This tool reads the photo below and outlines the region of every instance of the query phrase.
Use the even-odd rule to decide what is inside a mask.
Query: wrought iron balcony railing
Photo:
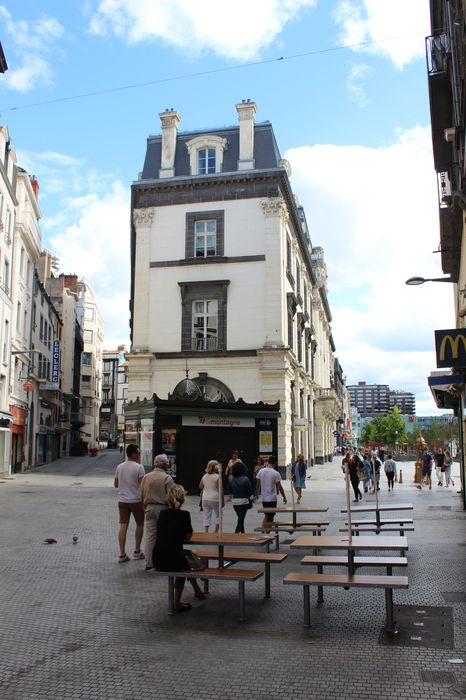
[[[191,350],[197,352],[202,352],[215,351],[219,349],[217,337],[206,337],[208,338],[200,337],[193,337],[191,340]]]

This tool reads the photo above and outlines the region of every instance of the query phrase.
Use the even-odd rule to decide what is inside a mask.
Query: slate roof
[[[175,155],[175,177],[191,177],[190,162],[186,142],[201,135],[213,135],[228,139],[228,146],[224,152],[222,173],[237,172],[237,164],[239,157],[239,126],[218,129],[186,132],[178,132]],[[279,167],[281,156],[275,138],[271,122],[255,123],[254,132],[254,146],[255,170],[268,170]],[[159,172],[161,161],[161,145],[162,139],[161,135],[148,137],[146,155],[142,175],[142,180],[150,180],[159,179]],[[218,172],[211,177],[218,177]]]

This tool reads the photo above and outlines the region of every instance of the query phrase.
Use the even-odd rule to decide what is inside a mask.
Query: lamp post
[[[449,277],[433,278],[424,278],[420,276],[414,276],[406,280],[405,284],[409,286],[418,286],[423,284],[426,282],[441,282],[454,283],[454,280]]]

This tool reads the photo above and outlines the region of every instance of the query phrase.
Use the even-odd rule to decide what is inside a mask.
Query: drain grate
[[[445,601],[455,603],[466,602],[466,593],[464,592],[442,592],[441,594]]]
[[[451,506],[446,506],[442,505],[444,506],[430,506],[429,505],[428,510],[435,511],[437,510],[442,511],[451,511]]]
[[[456,684],[456,678],[453,672],[439,671],[421,670],[420,673],[422,681],[428,683],[434,683],[448,685],[452,685]]]
[[[461,698],[466,698],[466,685],[461,685],[463,686],[453,686],[450,688],[450,692],[454,697]]]
[[[453,649],[453,641],[454,629],[452,608],[448,607],[399,605],[394,607],[394,613],[397,629],[397,634],[388,634],[384,628],[379,636],[379,643],[391,646],[421,647],[444,649]]]

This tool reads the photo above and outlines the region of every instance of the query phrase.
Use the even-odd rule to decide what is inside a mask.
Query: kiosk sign
[[[437,367],[442,368],[466,368],[466,329],[451,329],[449,330],[435,330],[435,337]]]

